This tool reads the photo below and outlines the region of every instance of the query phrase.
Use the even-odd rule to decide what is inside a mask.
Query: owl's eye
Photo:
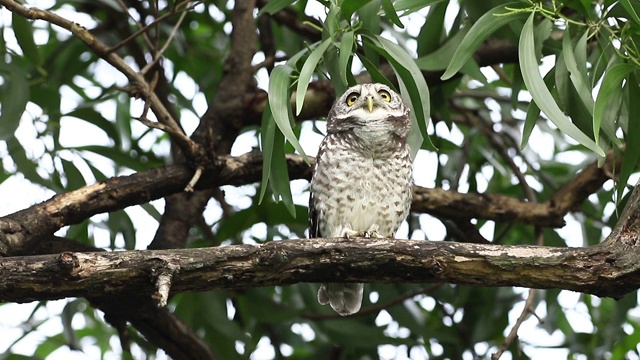
[[[352,93],[351,93],[347,96],[347,100],[346,102],[348,106],[353,106],[359,97],[359,93],[355,92]]]
[[[389,102],[390,102],[391,98],[390,93],[388,91],[384,90],[379,90],[378,93],[384,101]]]

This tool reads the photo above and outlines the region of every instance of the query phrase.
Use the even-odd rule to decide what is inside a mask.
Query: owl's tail
[[[361,307],[363,295],[363,290],[364,284],[360,283],[327,283],[322,284],[318,292],[318,302],[323,305],[329,303],[336,312],[342,316],[345,316],[353,314],[359,311]]]

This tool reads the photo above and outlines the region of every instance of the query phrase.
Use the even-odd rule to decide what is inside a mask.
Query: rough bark
[[[558,248],[535,246],[505,246],[489,244],[471,244],[409,240],[377,239],[355,239],[348,242],[342,239],[279,240],[258,246],[244,245],[208,248],[171,250],[83,253],[66,252],[62,254],[4,258],[0,266],[0,271],[3,281],[0,285],[0,301],[24,302],[74,297],[153,295],[158,292],[155,284],[160,273],[171,272],[172,293],[291,284],[302,282],[376,282],[451,283],[481,286],[517,286],[535,288],[558,288],[617,298],[640,287],[640,252],[630,251],[628,246],[612,241],[588,248]]]
[[[186,165],[174,165],[126,176],[112,178],[65,194],[58,195],[44,202],[0,219],[0,255],[9,256],[24,253],[34,240],[52,233],[64,226],[78,223],[94,215],[144,203],[182,191],[192,175],[192,170]],[[595,164],[590,165],[559,190],[549,201],[542,203],[530,203],[503,195],[477,194],[466,194],[443,190],[414,187],[413,211],[429,213],[440,217],[458,219],[478,218],[499,221],[511,221],[541,226],[560,227],[564,225],[563,216],[583,201],[609,178],[610,161],[601,169]],[[259,181],[262,173],[262,156],[258,151],[237,157],[220,156],[213,167],[203,174],[197,189],[213,188],[222,185],[241,185]],[[291,179],[310,178],[311,169],[300,156],[289,154],[287,159]]]
[[[202,291],[221,288],[237,288],[291,284],[302,282],[401,282],[452,283],[482,286],[518,286],[534,288],[558,288],[617,298],[640,287],[640,187],[636,186],[618,223],[604,243],[586,248],[558,248],[538,246],[513,246],[385,239],[318,239],[273,241],[260,246],[246,245],[194,249],[87,253],[72,252],[50,255],[7,257],[0,263],[0,301],[22,302],[70,297],[115,297],[147,295],[162,305],[171,292]]]
[[[256,4],[252,1],[235,2],[231,18],[233,29],[231,35],[231,41],[232,47],[229,55],[224,64],[224,73],[216,94],[202,118],[198,127],[192,136],[193,140],[203,148],[209,156],[229,154],[232,146],[240,130],[244,126],[245,118],[249,118],[251,110],[246,104],[245,96],[248,89],[255,88],[251,63],[256,51],[257,34],[253,11]],[[166,198],[165,211],[162,216],[157,232],[149,248],[154,249],[184,248],[188,242],[190,230],[196,222],[212,195],[212,191],[208,190],[189,193],[176,193]],[[192,164],[198,159],[187,158]]]

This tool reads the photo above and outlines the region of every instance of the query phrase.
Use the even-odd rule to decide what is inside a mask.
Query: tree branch
[[[24,252],[24,248],[31,239],[50,234],[64,226],[78,223],[96,214],[117,210],[181,192],[192,175],[192,170],[186,165],[174,165],[126,176],[111,178],[68,193],[55,196],[49,200],[0,219],[0,255],[9,256]],[[564,225],[563,216],[590,194],[585,190],[595,191],[608,179],[607,170],[610,165],[599,168],[593,163],[580,173],[547,202],[535,204],[501,195],[462,193],[440,189],[414,188],[412,211],[428,213],[441,217],[456,219],[478,218],[499,221],[514,221],[540,226],[560,227]],[[244,185],[259,181],[262,175],[262,155],[257,151],[238,156],[220,156],[213,167],[205,171],[197,189],[209,189],[224,185]],[[300,156],[288,153],[287,162],[291,179],[309,179],[312,167],[308,166]]]
[[[188,138],[167,109],[152,90],[142,74],[134,70],[118,55],[110,50],[109,47],[80,25],[51,12],[35,8],[29,8],[11,0],[0,0],[0,5],[4,6],[9,10],[23,17],[33,20],[43,20],[66,29],[90,48],[96,54],[110,64],[117,70],[127,77],[131,84],[126,90],[133,97],[144,97],[148,101],[159,122],[164,126],[168,134],[180,145],[181,149],[193,159],[202,157],[202,151],[192,140]]]
[[[451,283],[480,286],[515,286],[535,288],[559,288],[604,296],[619,297],[640,287],[640,253],[613,241],[587,248],[556,248],[537,246],[505,246],[489,244],[469,244],[415,240],[371,239],[358,238],[348,241],[341,239],[318,239],[273,241],[260,246],[243,245],[207,248],[168,250],[84,253],[67,252],[63,254],[4,258],[1,265],[0,301],[24,302],[72,297],[92,297],[140,295],[151,295],[155,292],[156,274],[167,267],[175,269],[171,293],[293,284],[303,282]]]
[[[61,254],[4,258],[0,266],[0,301],[24,302],[68,297],[151,296],[157,292],[158,274],[172,272],[172,293],[227,288],[240,288],[292,284],[300,282],[388,282],[451,283],[481,286],[516,286],[534,288],[556,288],[618,298],[640,287],[640,186],[636,186],[618,223],[605,242],[588,248],[558,248],[525,245],[519,246],[383,239],[319,239],[274,241],[261,245],[242,245],[207,248],[149,251],[78,253],[66,252]]]

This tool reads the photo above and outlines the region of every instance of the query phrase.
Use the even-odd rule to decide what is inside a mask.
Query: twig
[[[193,6],[188,6],[187,9],[183,10],[178,20],[174,26],[167,40],[162,48],[154,55],[154,59],[151,61],[140,71],[142,74],[146,74],[162,57],[164,53],[168,48],[176,34],[188,11]]]
[[[471,115],[471,121],[479,125],[481,131],[485,132],[489,141],[518,179],[524,194],[528,201],[532,203],[537,203],[537,198],[534,192],[527,182],[525,177],[508,153],[505,145],[497,140],[498,135],[489,124],[488,126],[482,119],[478,119]],[[522,323],[527,319],[530,314],[534,314],[533,304],[537,290],[533,288],[529,290],[527,299],[523,310],[516,322],[496,353],[492,354],[491,359],[498,360],[511,343],[517,338],[517,333]],[[541,228],[537,225],[534,230],[536,234],[536,245],[542,245],[544,244]]]
[[[186,186],[184,190],[186,192],[193,192],[194,188],[198,181],[201,177],[204,169],[202,166],[198,166],[195,171],[193,176]]]
[[[528,296],[522,311],[516,322],[500,346],[497,352],[491,355],[491,360],[498,360],[514,340],[517,339],[517,333],[523,322],[527,319],[529,315],[534,315],[541,323],[543,322],[535,312],[533,305],[537,291],[537,289],[530,288],[528,294]],[[538,226],[536,229],[536,245],[543,245],[543,239],[542,232]]]
[[[153,45],[150,39],[146,35],[148,31],[162,21],[174,15],[180,11],[173,10],[158,17],[152,22],[144,26],[132,17],[131,16],[132,20],[136,22],[140,29],[119,43],[111,47],[107,51],[107,53],[115,52],[116,51],[134,39],[144,33],[145,40],[150,48],[153,48]],[[181,10],[185,12],[190,10],[201,3],[203,1],[198,1],[185,9]],[[193,0],[185,0],[177,5],[176,7],[183,5],[183,4],[191,2]],[[121,3],[121,5],[128,13],[128,9],[124,3]],[[123,0],[119,0],[120,2]]]
[[[126,44],[134,39],[141,34],[142,34],[145,41],[150,48],[154,47],[152,43],[148,36],[147,31],[153,26],[155,22],[145,27],[138,21],[134,17],[129,10],[129,7],[125,4],[123,0],[117,0],[120,6],[124,12],[128,14],[130,19],[137,25],[140,30],[135,33],[124,40],[110,49],[111,52],[116,51]],[[155,21],[161,21],[159,18]]]
[[[59,26],[69,31],[76,37],[83,42],[94,52],[101,58],[110,64],[124,75],[125,75],[132,85],[129,94],[135,97],[144,94],[151,105],[151,108],[156,115],[158,121],[164,125],[169,133],[179,145],[184,152],[192,159],[201,159],[204,155],[204,151],[185,134],[166,108],[155,94],[149,91],[149,85],[142,74],[135,71],[119,56],[115,53],[110,51],[109,47],[93,35],[90,31],[78,24],[49,11],[31,7],[31,8],[26,7],[12,0],[0,0],[0,5],[5,6],[9,10],[28,19],[37,20],[43,20],[55,25]]]

